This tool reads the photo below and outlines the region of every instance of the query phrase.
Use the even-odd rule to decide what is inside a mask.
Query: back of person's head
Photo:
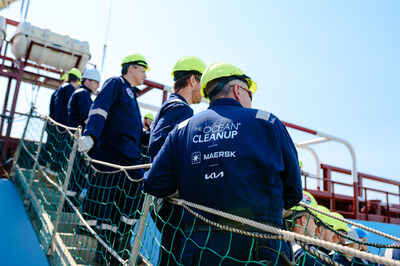
[[[243,82],[247,86],[250,93],[254,94],[257,88],[256,83],[241,70],[235,66],[225,63],[216,63],[209,66],[204,72],[201,79],[201,93],[204,98],[213,101],[214,97],[220,94],[225,96],[229,91],[229,86],[232,85],[231,81],[238,82],[239,86]]]
[[[176,78],[174,78],[174,88],[175,92],[178,92],[179,90],[184,88],[188,86],[189,82],[189,79],[194,75],[196,80],[200,81],[201,77],[201,73],[200,73],[196,71],[177,71],[176,74]]]
[[[68,74],[68,82],[72,83],[75,82],[79,81],[79,78],[73,74]]]
[[[82,80],[82,75],[80,71],[76,68],[73,68],[67,72],[68,76],[68,82],[71,83],[72,83]]]

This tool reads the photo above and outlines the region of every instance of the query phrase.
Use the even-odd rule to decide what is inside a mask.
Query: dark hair
[[[226,86],[230,81],[235,80],[230,77],[223,77],[211,81],[208,83],[206,88],[205,89],[206,92],[211,102],[213,98],[218,95],[227,95],[229,92],[230,91],[228,86]]]
[[[122,76],[123,75],[127,74],[128,70],[129,67],[132,66],[135,68],[137,68],[139,65],[135,63],[130,62],[128,63],[123,64],[121,71]]]
[[[174,86],[175,92],[177,92],[182,88],[186,87],[187,86],[192,75],[194,75],[197,80],[200,81],[201,77],[201,73],[196,71],[177,71],[175,72],[174,73],[174,81],[175,79]]]
[[[79,78],[73,74],[68,74],[68,82],[75,82],[79,80]]]

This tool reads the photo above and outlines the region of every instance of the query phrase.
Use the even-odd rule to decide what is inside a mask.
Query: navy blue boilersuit
[[[180,198],[206,206],[261,222],[274,224],[278,227],[282,227],[282,208],[288,209],[297,204],[302,198],[302,188],[297,153],[293,143],[283,123],[271,113],[255,109],[245,108],[236,100],[226,98],[216,100],[208,109],[179,124],[170,134],[156,157],[152,167],[145,175],[144,184],[144,191],[160,198],[166,197],[178,191]],[[191,237],[197,244],[218,249],[222,257],[230,247],[230,256],[245,261],[249,258],[249,251],[251,244],[251,238],[246,242],[239,236],[235,236],[234,241],[230,243],[230,233],[213,231],[213,241],[205,242],[208,236],[200,222],[193,227],[193,216],[185,211],[183,223],[187,234],[194,231]],[[202,252],[192,241],[183,242],[180,261],[185,265],[195,265],[201,258],[201,264],[208,265],[218,264],[218,256],[211,252]],[[260,239],[258,244],[276,248],[282,245],[282,251],[290,257],[287,243],[276,240],[265,241]],[[260,259],[274,260],[277,255],[266,250],[259,251]],[[205,217],[222,223],[227,222],[212,215],[199,211]]]

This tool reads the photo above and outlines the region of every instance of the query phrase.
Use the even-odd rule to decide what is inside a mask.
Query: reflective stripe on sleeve
[[[89,115],[89,117],[93,115],[99,115],[103,116],[106,120],[108,114],[105,110],[98,108],[90,110],[88,117]]]
[[[75,197],[77,194],[77,192],[69,190],[67,190],[66,193],[67,196]]]
[[[137,221],[137,219],[131,219],[125,216],[121,216],[121,221],[125,223],[126,224],[130,225],[134,225]]]
[[[115,233],[117,233],[117,226],[115,226],[108,224],[104,224],[104,223],[98,228],[101,230],[106,230],[111,231]]]

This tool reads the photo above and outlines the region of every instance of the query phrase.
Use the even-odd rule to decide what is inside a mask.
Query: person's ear
[[[233,85],[233,87],[232,92],[236,100],[240,102],[240,98],[241,100],[240,96],[241,96],[239,87],[237,85]]]
[[[195,87],[196,83],[196,79],[195,75],[191,75],[191,77],[189,79],[190,85],[193,87]]]
[[[316,230],[316,232],[319,232],[317,233],[322,234],[323,227],[322,226],[318,226]]]
[[[307,222],[308,218],[306,215],[303,215],[300,219],[301,224],[304,228],[305,227],[307,226]]]

